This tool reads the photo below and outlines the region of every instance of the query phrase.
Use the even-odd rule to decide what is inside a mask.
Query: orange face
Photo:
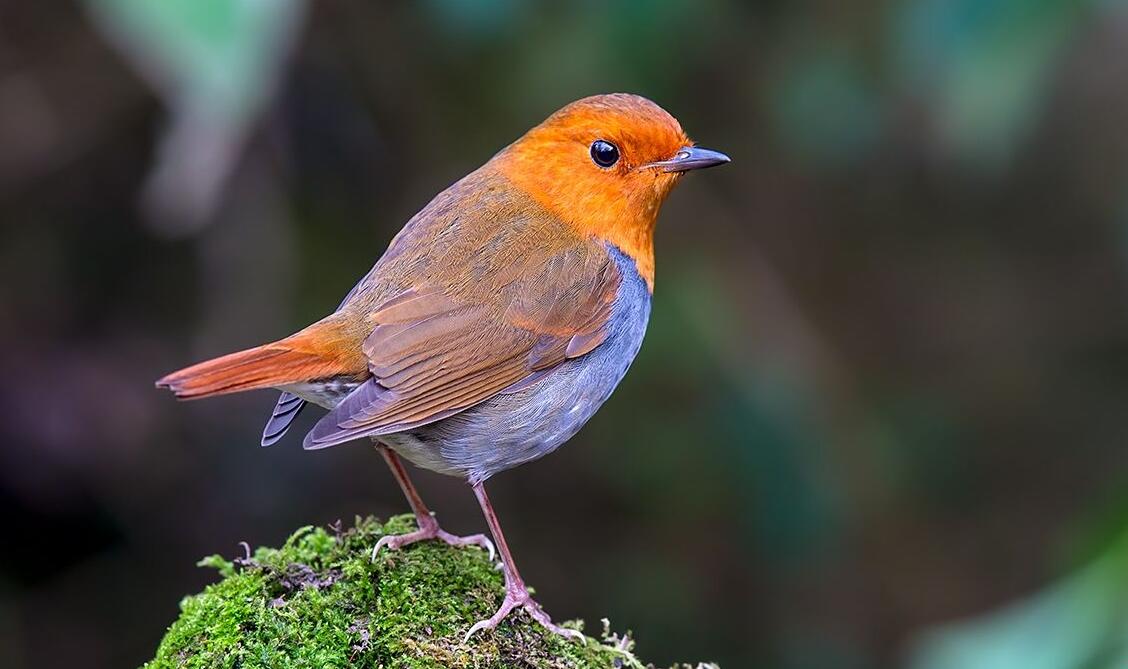
[[[676,119],[654,103],[636,95],[614,94],[585,98],[564,107],[499,154],[494,162],[515,185],[533,196],[542,206],[581,233],[611,242],[633,258],[649,284],[653,281],[653,229],[661,204],[685,171],[727,162],[727,156],[694,147]]]

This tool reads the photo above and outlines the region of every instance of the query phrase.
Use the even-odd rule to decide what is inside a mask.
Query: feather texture
[[[275,444],[285,435],[294,419],[299,415],[307,403],[301,398],[288,392],[282,392],[264,429],[261,441],[261,445],[265,447]]]
[[[284,391],[280,395],[273,411],[264,428],[260,445],[266,447],[278,443],[285,435],[294,421],[302,411],[308,402],[292,393]],[[351,299],[360,284],[356,284],[347,294],[338,306],[338,310]]]
[[[367,377],[363,356],[353,348],[342,344],[349,334],[339,317],[334,314],[283,340],[208,360],[170,374],[157,381],[156,385],[170,390],[180,399],[195,399],[255,389],[277,387],[310,380],[349,376]]]
[[[324,417],[306,437],[306,448],[323,448],[359,438],[406,430],[444,418],[524,382],[568,359],[590,352],[606,335],[605,329],[619,281],[615,266],[604,253],[598,262],[575,253],[567,263],[547,262],[544,269],[519,289],[520,299],[504,289],[489,303],[461,304],[451,297],[416,289],[391,300],[387,308],[375,311],[379,323],[362,345],[373,377]]]
[[[308,401],[331,409],[305,438],[305,448],[322,448],[369,436],[411,451],[413,461],[446,473],[469,473],[476,481],[503,468],[543,455],[574,433],[608,397],[637,351],[644,331],[654,279],[653,230],[660,206],[681,175],[678,169],[653,169],[689,152],[692,144],[674,118],[650,101],[635,96],[617,94],[585,98],[558,111],[472,173],[439,194],[406,224],[379,260],[330,316],[286,339],[195,365],[158,381],[184,399],[269,387],[283,391],[263,432],[262,445],[276,444]],[[594,141],[613,142],[620,156],[613,164],[595,163],[590,153]]]

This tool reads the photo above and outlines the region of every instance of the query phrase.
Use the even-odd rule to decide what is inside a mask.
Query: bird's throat
[[[520,152],[505,152],[494,159],[494,165],[513,186],[526,193],[548,212],[569,226],[579,235],[614,245],[634,261],[649,290],[653,291],[655,267],[653,241],[655,224],[662,203],[669,189],[665,182],[655,182],[654,187],[640,189],[605,181],[594,182],[581,176],[567,179],[554,178],[560,171],[536,166]]]

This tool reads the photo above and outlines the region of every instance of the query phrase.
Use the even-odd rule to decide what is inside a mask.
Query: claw
[[[507,593],[504,601],[497,611],[489,618],[478,622],[471,626],[463,640],[463,644],[468,643],[470,639],[476,632],[486,629],[493,629],[516,608],[520,606],[539,624],[551,632],[571,639],[578,640],[586,646],[587,639],[581,632],[556,625],[536,601],[531,598],[527,591],[515,591],[507,588]]]
[[[380,549],[387,545],[391,544],[393,539],[398,538],[398,536],[392,535],[385,535],[378,540],[371,552],[371,561],[376,561],[377,555],[379,553]],[[406,537],[410,535],[402,535]]]
[[[441,529],[436,521],[432,518],[429,522],[423,522],[420,529],[401,535],[388,535],[381,537],[372,550],[371,559],[375,561],[380,550],[386,546],[390,550],[397,550],[420,541],[437,539],[449,545],[458,547],[470,545],[476,545],[487,551],[491,562],[493,561],[496,553],[495,548],[491,540],[483,534],[476,534],[463,537],[451,534]]]

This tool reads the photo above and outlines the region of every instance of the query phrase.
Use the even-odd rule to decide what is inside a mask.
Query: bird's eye
[[[598,167],[607,168],[612,166],[618,161],[620,156],[618,148],[614,145],[604,140],[597,140],[592,143],[590,152],[592,159]]]

